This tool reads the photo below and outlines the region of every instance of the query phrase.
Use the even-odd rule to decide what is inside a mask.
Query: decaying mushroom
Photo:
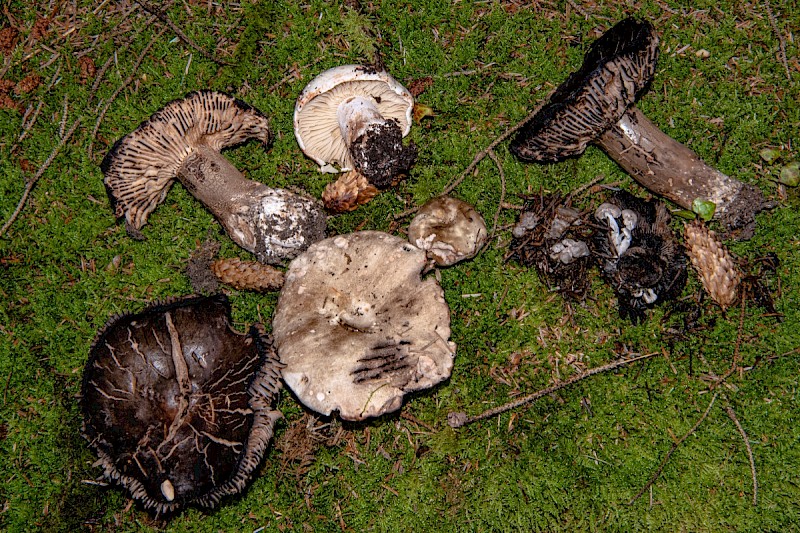
[[[621,189],[596,209],[595,218],[606,230],[594,234],[593,243],[603,276],[612,286],[617,296],[620,315],[637,323],[644,318],[646,309],[659,305],[678,296],[684,288],[687,279],[686,264],[688,259],[669,226],[671,217],[664,203],[656,200],[642,200]]]
[[[421,280],[420,274],[427,262],[424,252],[400,238],[378,231],[364,231],[334,237],[318,242],[290,263],[273,318],[273,332],[279,356],[285,367],[282,372],[285,383],[307,407],[326,416],[336,411],[344,420],[361,420],[397,410],[401,407],[404,394],[430,387],[448,378],[451,374],[456,345],[449,341],[450,331],[449,309],[444,299],[443,290],[434,279]]]
[[[226,94],[213,91],[198,91],[169,103],[133,131],[115,143],[100,165],[105,175],[104,181],[116,215],[125,218],[128,232],[137,237],[149,215],[165,197],[175,177],[213,213],[236,243],[255,254],[262,262],[275,263],[295,256],[314,242],[324,238],[326,218],[321,206],[313,199],[247,179],[220,153],[221,149],[255,138],[266,144],[270,138],[267,118],[258,110]]]
[[[517,223],[512,230],[512,242],[510,246],[510,257],[516,258],[522,265],[535,268],[539,276],[551,289],[572,300],[584,300],[590,284],[587,269],[591,264],[589,245],[592,233],[592,227],[584,223],[582,214],[572,206],[570,201],[557,194],[543,194],[532,198],[527,201]]]
[[[549,103],[526,124],[510,145],[510,150],[523,161],[552,162],[583,153],[588,143],[597,144],[643,186],[689,210],[696,199],[713,202],[716,206],[715,217],[728,229],[743,228],[742,237],[752,232],[756,213],[769,206],[758,188],[728,176],[706,164],[691,150],[660,131],[634,104],[655,74],[659,40],[650,24],[629,18],[618,23],[593,43],[585,57],[582,67],[571,75],[552,95]]]
[[[469,203],[447,196],[440,196],[430,200],[421,207],[408,227],[408,238],[411,243],[425,251],[428,258],[440,266],[450,266],[460,261],[474,257],[487,241],[487,229],[482,216]]]
[[[307,85],[297,99],[294,114],[294,129],[297,140],[304,153],[320,165],[320,170],[330,172],[356,170],[378,189],[389,187],[411,168],[416,159],[417,149],[414,144],[403,145],[402,140],[411,128],[414,99],[410,92],[385,71],[366,66],[344,65],[325,70]]]
[[[97,454],[106,478],[120,484],[149,510],[159,514],[176,511],[190,504],[212,508],[224,497],[242,491],[262,458],[273,433],[274,422],[282,415],[274,407],[280,388],[279,363],[268,338],[260,326],[254,326],[248,335],[239,334],[230,328],[230,308],[225,296],[187,298],[153,305],[138,313],[113,317],[101,331],[93,344],[83,377],[81,405],[84,416],[83,434]]]

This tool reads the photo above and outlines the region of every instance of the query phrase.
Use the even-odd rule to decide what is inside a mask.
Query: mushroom
[[[590,250],[587,242],[591,237],[593,228],[583,223],[582,214],[570,205],[570,200],[556,194],[547,194],[532,198],[527,201],[517,223],[512,230],[512,238],[510,257],[516,258],[522,265],[535,268],[540,278],[551,288],[556,290],[566,298],[573,300],[583,300],[589,288],[588,268],[591,263]]]
[[[664,203],[656,200],[642,200],[625,191],[619,190],[595,211],[595,217],[607,230],[594,233],[593,242],[595,254],[599,258],[602,275],[612,286],[617,296],[620,315],[637,323],[644,319],[646,310],[678,296],[684,288],[687,278],[687,258],[669,225],[671,217]]]
[[[125,218],[127,230],[134,236],[140,236],[140,228],[146,223],[148,215],[163,201],[172,182],[176,178],[213,213],[236,243],[255,254],[260,261],[274,263],[294,257],[312,243],[324,237],[326,218],[321,206],[312,199],[281,189],[270,188],[261,183],[247,179],[220,153],[221,149],[256,137],[265,144],[271,139],[267,119],[262,113],[241,101],[223,93],[212,91],[198,91],[169,103],[129,134],[117,141],[102,161],[101,168],[105,176],[104,181],[116,216]]]
[[[641,185],[689,210],[696,199],[713,202],[716,207],[715,217],[730,230],[743,228],[743,236],[751,235],[755,222],[755,214],[769,206],[758,188],[728,176],[706,164],[691,150],[660,131],[634,104],[651,80],[655,72],[659,40],[650,24],[629,18],[620,22],[605,33],[591,46],[580,69],[572,74],[552,95],[549,102],[524,126],[510,145],[510,151],[525,162],[553,162],[583,153],[588,143],[596,143]]]
[[[373,185],[380,189],[388,187],[411,168],[416,159],[417,149],[414,143],[404,146],[401,139],[410,131],[414,101],[410,92],[385,71],[372,67],[353,65],[344,65],[329,69],[320,74],[306,86],[297,99],[294,114],[295,135],[302,151],[320,166],[320,171],[329,172],[346,171],[355,169]]]
[[[408,238],[411,243],[425,251],[429,259],[440,266],[450,266],[460,261],[474,257],[487,241],[487,229],[483,218],[470,204],[448,196],[441,196],[430,200],[422,206],[408,228]]]
[[[279,363],[263,327],[257,325],[245,336],[230,328],[230,307],[225,296],[191,297],[152,305],[140,312],[113,317],[100,332],[92,346],[84,373],[80,403],[84,418],[82,433],[98,456],[106,478],[120,484],[147,509],[157,514],[170,513],[190,504],[212,508],[225,496],[235,494],[243,490],[262,458],[273,433],[274,422],[282,415],[273,408],[280,390]]]
[[[337,411],[341,419],[358,421],[400,409],[404,394],[430,387],[448,378],[451,374],[456,345],[449,341],[450,331],[449,309],[444,299],[443,290],[434,279],[421,280],[420,275],[427,262],[423,251],[398,237],[375,231],[363,231],[326,239],[315,244],[290,263],[273,317],[273,333],[280,360],[285,366],[282,371],[285,383],[308,408],[325,415]]]

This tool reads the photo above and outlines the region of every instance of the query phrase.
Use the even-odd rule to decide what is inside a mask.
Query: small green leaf
[[[780,158],[781,154],[779,150],[772,148],[763,148],[759,153],[760,156],[765,162],[770,163]]]
[[[779,180],[783,185],[794,187],[798,186],[800,183],[800,161],[792,161],[781,168]]]
[[[691,220],[695,219],[697,216],[693,211],[685,210],[677,210],[672,212],[673,215],[680,218]]]
[[[713,202],[699,198],[696,198],[692,204],[692,211],[698,215],[702,220],[707,221],[711,220],[713,217],[715,212],[716,206]]]

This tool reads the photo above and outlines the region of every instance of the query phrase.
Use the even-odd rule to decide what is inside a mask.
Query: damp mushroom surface
[[[364,231],[330,238],[313,245],[289,265],[273,319],[273,332],[285,383],[308,408],[325,415],[336,413],[344,420],[362,420],[398,410],[405,394],[431,387],[448,378],[452,370],[456,346],[450,339],[450,314],[442,289],[434,278],[421,279],[420,275],[427,262],[424,251],[395,236],[375,231]]]
[[[411,129],[414,99],[410,92],[387,72],[373,67],[354,65],[342,65],[322,72],[306,86],[297,99],[294,112],[294,129],[296,138],[302,151],[319,165],[322,171],[333,172],[355,170],[377,189],[387,188],[409,171],[416,159],[417,149],[413,143],[404,146],[402,140]]]
[[[248,179],[220,153],[223,148],[240,144],[250,139],[257,139],[266,145],[271,140],[267,117],[251,106],[224,93],[213,91],[198,91],[169,103],[129,134],[117,141],[101,163],[106,188],[116,216],[125,218],[126,228],[131,235],[141,237],[141,230],[151,213],[164,199],[172,183],[177,179],[210,210],[236,243],[257,256],[261,262],[277,263],[294,257],[313,242],[324,238],[326,219],[322,206],[311,198]]]
[[[282,415],[274,408],[281,386],[277,357],[262,327],[254,326],[246,336],[230,328],[230,307],[225,296],[187,298],[152,305],[137,313],[113,317],[101,331],[93,345],[84,373],[80,403],[84,417],[83,434],[97,455],[106,478],[122,486],[148,510],[157,514],[169,514],[190,505],[213,509],[223,497],[238,493],[244,489],[262,459],[272,437],[274,422]]]
[[[580,69],[572,74],[555,91],[548,102],[520,131],[510,145],[510,150],[524,162],[554,162],[582,154],[588,144],[593,143],[600,147],[645,188],[674,202],[685,209],[690,209],[696,200],[712,202],[716,206],[715,217],[729,230],[740,230],[741,237],[749,237],[754,229],[756,213],[770,206],[758,188],[726,175],[702,161],[694,151],[665,134],[633,104],[645,90],[654,76],[659,50],[659,40],[651,24],[630,18],[621,21],[602,35],[590,48]]]

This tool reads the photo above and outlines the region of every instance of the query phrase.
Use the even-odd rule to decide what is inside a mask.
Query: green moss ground
[[[800,521],[800,434],[798,393],[800,321],[800,201],[797,189],[780,190],[773,181],[783,163],[800,157],[796,143],[800,119],[799,6],[773,2],[775,33],[765,3],[731,2],[550,3],[405,1],[362,4],[360,10],[314,0],[305,4],[176,2],[166,13],[193,42],[231,65],[217,65],[183,42],[138,6],[124,2],[23,2],[5,1],[0,26],[20,29],[16,44],[4,57],[3,78],[15,84],[34,74],[41,77],[35,88],[10,87],[0,111],[0,224],[10,218],[26,185],[76,118],[82,123],[35,186],[23,211],[0,241],[0,529],[11,531],[329,531],[474,531],[563,530],[770,531],[795,529]],[[497,136],[520,119],[579,64],[586,48],[604,29],[628,14],[652,21],[661,37],[661,57],[655,81],[639,105],[655,123],[723,171],[758,186],[780,206],[759,216],[756,236],[731,248],[747,261],[773,251],[781,261],[772,284],[781,321],[755,306],[745,309],[740,347],[742,372],[731,376],[705,421],[674,453],[650,492],[627,504],[656,470],[673,442],[693,426],[711,400],[709,370],[722,375],[730,367],[739,330],[739,309],[724,312],[706,302],[696,328],[679,338],[670,331],[685,329],[682,317],[658,311],[638,327],[619,320],[613,294],[595,278],[592,299],[568,315],[563,300],[547,292],[534,273],[504,260],[509,232],[504,228],[477,259],[441,272],[458,352],[452,379],[409,400],[400,414],[358,425],[318,419],[312,436],[301,430],[310,418],[285,391],[276,441],[249,489],[210,514],[191,509],[167,522],[152,519],[117,489],[88,484],[101,474],[81,436],[77,399],[83,366],[95,333],[113,313],[140,309],[155,299],[192,292],[184,268],[191,253],[209,234],[222,242],[222,255],[250,258],[225,237],[211,215],[177,184],[143,229],[146,241],[133,241],[112,217],[98,164],[110,145],[164,104],[194,89],[211,88],[230,92],[270,115],[276,138],[269,151],[252,143],[225,153],[250,178],[319,195],[331,176],[319,174],[294,141],[291,116],[296,95],[323,68],[372,58],[377,41],[389,72],[406,84],[430,76],[432,84],[417,98],[437,113],[411,129],[421,155],[408,181],[358,210],[330,221],[333,233],[364,229],[394,230],[392,215],[434,196]],[[496,149],[506,177],[508,203],[540,188],[566,193],[596,178],[643,193],[609,158],[593,147],[583,157],[556,165],[523,165],[502,144]],[[526,408],[455,431],[445,424],[450,410],[475,414],[575,373],[574,360],[590,368],[627,352],[664,352],[667,356],[587,380]],[[501,197],[500,173],[488,157],[455,192],[492,221]],[[277,296],[232,292],[233,315],[240,331],[259,319],[268,325]],[[749,437],[759,478],[756,506],[746,446],[723,408],[732,407]],[[783,159],[769,165],[758,156],[763,147],[779,148]],[[81,76],[81,57],[90,58],[103,78]],[[684,294],[689,308],[700,283],[693,277]],[[515,212],[504,209],[498,218],[501,229],[514,220]],[[788,77],[780,55],[780,34],[787,57]]]

